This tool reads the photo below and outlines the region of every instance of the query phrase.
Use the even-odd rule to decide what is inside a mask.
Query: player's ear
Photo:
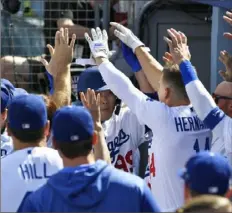
[[[92,140],[92,144],[95,145],[98,143],[98,134],[95,130],[93,136]]]
[[[191,199],[191,195],[190,188],[189,188],[187,183],[185,183],[184,186],[184,196],[185,202],[187,202]]]
[[[50,134],[50,122],[48,119],[46,124],[44,133],[46,137]]]
[[[229,106],[229,112],[232,113],[232,101],[230,101],[228,108]]]
[[[171,90],[171,89],[167,87],[166,89],[165,87],[165,91],[164,96],[165,100],[168,100],[170,98]]]
[[[2,114],[1,112],[2,121],[6,121],[7,117],[7,114],[8,110],[6,108]]]
[[[7,126],[9,126],[7,121],[6,126],[6,131],[8,135],[8,136],[12,136],[12,134],[9,127]]]

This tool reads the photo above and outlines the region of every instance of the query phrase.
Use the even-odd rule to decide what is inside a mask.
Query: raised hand
[[[91,50],[92,54],[95,59],[99,57],[107,58],[107,59],[111,56],[111,52],[109,51],[108,42],[108,36],[106,31],[104,29],[102,32],[98,26],[95,31],[95,29],[91,29],[92,39],[90,37],[88,33],[85,33],[85,38],[89,44],[89,46]]]
[[[224,79],[223,80],[230,82],[232,82],[232,57],[228,52],[224,50],[225,51],[221,51],[220,54],[219,60],[223,63],[226,69],[226,71],[224,71],[220,70],[219,72],[220,76]]]
[[[223,16],[223,19],[227,22],[232,26],[232,12],[227,11],[226,13],[227,14]],[[228,32],[225,32],[224,35],[226,38],[231,39],[232,39],[232,34]]]
[[[93,89],[88,88],[86,96],[83,92],[80,93],[80,97],[83,104],[90,112],[93,118],[95,126],[95,128],[101,126],[101,121],[100,104],[100,93],[96,95]]]
[[[118,38],[125,44],[133,50],[134,53],[135,51],[135,49],[140,46],[144,46],[144,44],[135,36],[131,30],[118,23],[114,22],[110,22],[110,24],[116,28],[114,32],[115,36]]]
[[[191,56],[188,45],[187,44],[187,38],[184,33],[180,32],[181,31],[177,32],[175,29],[171,28],[172,29],[168,29],[167,31],[171,39],[164,37],[164,39],[167,43],[169,47],[172,58],[174,62],[174,63],[179,65],[183,60],[190,60],[191,58]]]
[[[43,58],[41,58],[41,62],[42,62],[46,69],[50,74],[54,76],[57,74],[56,71],[56,66],[67,66],[71,64],[73,57],[73,51],[76,38],[76,35],[74,34],[72,35],[72,39],[70,43],[69,42],[69,32],[67,28],[63,29],[62,27],[60,30],[61,31],[57,31],[55,37],[55,48],[53,48],[49,43],[47,46],[51,55],[51,59],[49,63]]]
[[[166,66],[170,66],[175,64],[174,63],[172,56],[169,52],[165,52],[164,56],[162,58]]]

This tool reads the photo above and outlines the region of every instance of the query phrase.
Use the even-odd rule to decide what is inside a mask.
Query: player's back
[[[185,164],[190,157],[197,152],[204,150],[209,150],[211,145],[212,135],[211,131],[200,121],[192,107],[188,106],[172,107],[166,107],[166,115],[163,117],[160,129],[151,128],[154,134],[154,138],[149,153],[151,183],[152,187],[152,191],[163,211],[171,211],[181,206],[184,201],[184,186],[179,177],[178,176],[178,171],[180,168],[184,168]]]
[[[16,212],[26,197],[33,191],[34,191],[43,185],[49,177],[57,172],[64,167],[61,159],[57,151],[53,149],[45,147],[31,147],[16,151],[2,159],[1,160],[1,212]]]

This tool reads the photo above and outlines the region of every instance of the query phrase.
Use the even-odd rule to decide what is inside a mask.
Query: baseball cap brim
[[[111,89],[106,85],[102,87],[97,89],[98,90],[94,90],[98,92],[109,90]]]

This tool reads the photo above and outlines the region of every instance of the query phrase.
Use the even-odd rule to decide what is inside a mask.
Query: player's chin
[[[105,121],[111,118],[112,116],[112,112],[110,110],[106,109],[101,109],[101,120],[104,121]]]

